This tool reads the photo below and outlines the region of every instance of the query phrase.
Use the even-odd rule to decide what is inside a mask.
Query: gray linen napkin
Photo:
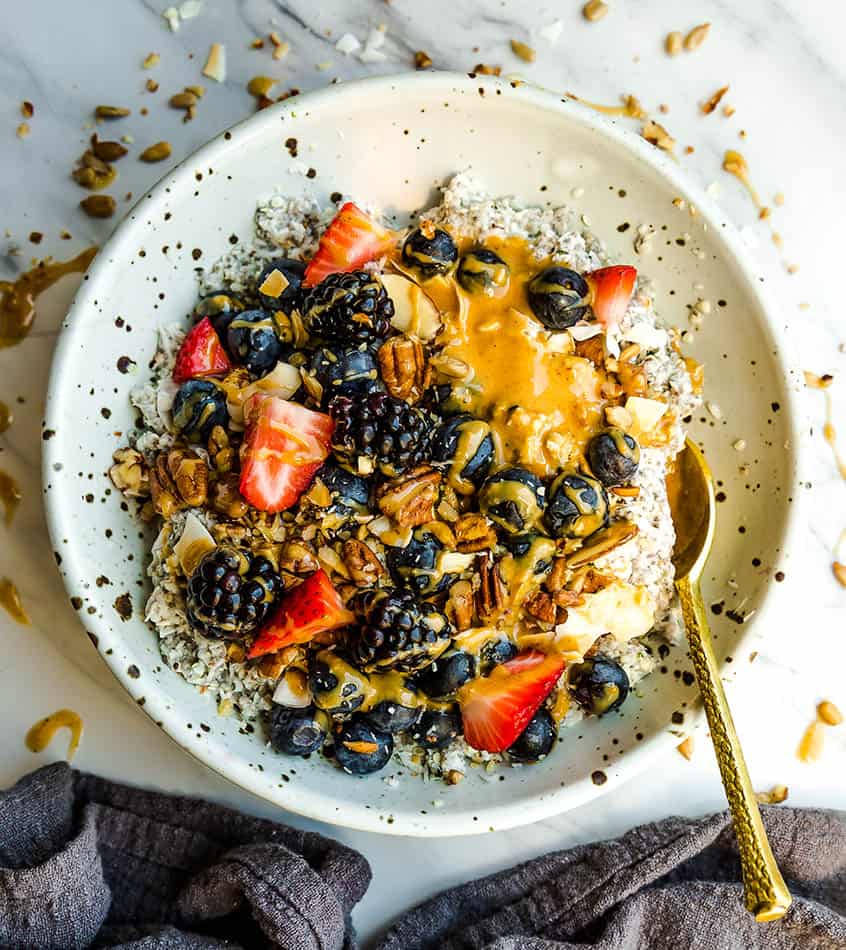
[[[249,816],[196,799],[164,795],[124,786],[56,764],[37,770],[0,795],[0,947],[39,950],[118,946],[124,950],[196,950],[208,948],[283,948],[287,950],[350,950],[356,946],[349,913],[370,884],[370,868],[363,856],[327,838]]]
[[[693,821],[674,818],[636,828],[621,838],[553,853],[439,895],[403,916],[381,943],[378,950],[658,950],[844,950],[846,946],[846,812],[791,809],[772,805],[764,809],[764,821],[774,850],[795,901],[783,920],[759,925],[743,908],[737,851],[729,817],[724,813]]]

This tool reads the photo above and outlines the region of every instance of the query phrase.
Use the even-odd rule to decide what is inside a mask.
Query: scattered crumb
[[[16,134],[19,139],[24,139],[30,135],[31,131],[29,124],[25,122],[18,124],[16,131]]]
[[[773,202],[776,206],[780,207],[784,205],[785,201],[785,196],[780,191],[773,196]]]
[[[835,726],[840,725],[843,721],[843,715],[835,704],[827,700],[823,700],[817,707],[817,715],[820,721],[828,725]]]
[[[701,109],[702,113],[707,115],[713,113],[719,105],[721,100],[730,87],[727,85],[720,88],[707,100],[701,104]]]
[[[609,5],[602,0],[589,0],[585,4],[582,9],[583,16],[590,22],[595,22],[605,17],[609,10]]]
[[[519,58],[525,62],[530,63],[534,62],[536,58],[536,53],[534,49],[523,42],[518,40],[512,39],[510,45],[513,53]]]
[[[710,29],[710,23],[704,23],[693,28],[685,37],[683,43],[684,49],[689,52],[696,50],[703,44],[709,33]]]
[[[154,68],[160,61],[160,54],[152,52],[147,55],[142,64],[142,68],[147,69]]]
[[[681,52],[683,44],[683,38],[681,33],[677,31],[668,33],[665,39],[665,49],[669,56],[674,56]]]
[[[661,114],[668,114],[670,110],[668,105],[664,103],[660,104],[659,105],[658,109]]]
[[[800,761],[807,763],[815,762],[821,757],[824,745],[824,737],[823,726],[816,717],[808,727],[803,735],[796,753]]]
[[[492,65],[480,63],[473,68],[473,73],[480,75],[492,75],[499,76],[501,73],[501,67],[497,65]]]
[[[789,792],[788,787],[782,784],[777,784],[771,788],[769,792],[758,792],[755,797],[759,804],[780,804],[787,800]]]
[[[660,149],[671,153],[675,147],[676,141],[662,125],[652,120],[648,120],[642,128],[641,133],[644,139]]]
[[[291,47],[289,42],[283,39],[275,32],[270,32],[269,38],[274,48],[272,58],[277,61],[283,59],[290,51]]]
[[[685,759],[689,761],[692,759],[694,751],[694,740],[692,736],[688,736],[677,746],[677,750]]]
[[[800,269],[798,264],[793,263],[787,264],[786,269],[787,273],[791,275],[795,275]]]
[[[425,51],[419,50],[414,55],[414,64],[416,69],[421,70],[430,69],[433,63],[431,58]]]
[[[145,87],[148,92],[154,93],[158,91],[159,87],[159,83],[152,78],[148,78],[145,83]]]
[[[837,581],[844,587],[846,587],[846,564],[835,561],[832,565],[832,570]]]
[[[33,117],[34,113],[34,107],[32,102],[24,100],[21,104],[20,111],[23,118],[28,119]]]

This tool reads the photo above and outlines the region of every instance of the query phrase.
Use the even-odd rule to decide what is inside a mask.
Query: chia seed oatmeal
[[[131,393],[140,421],[110,472],[115,483],[159,529],[148,570],[153,586],[145,611],[167,665],[215,700],[219,714],[260,721],[271,745],[283,755],[324,755],[351,774],[375,773],[393,757],[413,773],[459,781],[469,761],[483,764],[482,775],[503,766],[536,762],[551,753],[560,729],[586,715],[625,715],[625,698],[656,665],[656,645],[680,637],[671,558],[674,536],[665,480],[684,441],[682,422],[700,402],[675,334],[656,319],[648,283],[633,267],[609,263],[603,245],[565,208],[524,206],[509,197],[492,198],[466,173],[445,185],[439,205],[419,215],[415,227],[393,232],[350,201],[338,207],[276,194],[258,204],[253,240],[239,243],[200,275],[200,300],[189,318],[161,327],[149,380]]]

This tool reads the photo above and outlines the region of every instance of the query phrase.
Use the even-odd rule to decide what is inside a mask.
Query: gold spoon
[[[675,470],[668,479],[668,495],[677,538],[672,558],[675,569],[675,585],[680,599],[690,652],[738,842],[746,906],[759,922],[772,921],[784,916],[792,900],[771,850],[722,684],[700,588],[700,578],[713,541],[715,525],[715,498],[711,473],[699,449],[688,439],[677,459]]]

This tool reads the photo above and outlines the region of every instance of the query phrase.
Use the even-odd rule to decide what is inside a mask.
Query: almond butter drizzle
[[[572,93],[566,93],[567,97],[576,101],[602,114],[640,119],[646,119],[647,115],[638,99],[630,94],[623,97],[623,104],[616,106],[605,105],[586,100]]]
[[[61,709],[34,724],[26,734],[25,743],[28,749],[34,753],[40,753],[46,749],[59,729],[66,728],[70,731],[70,740],[67,752],[68,762],[72,759],[79,746],[83,729],[83,722],[79,714],[69,709]]]
[[[13,281],[0,280],[0,347],[14,346],[27,336],[31,329],[36,315],[35,306],[38,296],[64,276],[73,273],[84,273],[97,253],[97,247],[92,247],[70,260],[62,262],[53,261],[48,258],[38,263],[31,269],[21,274]]]

